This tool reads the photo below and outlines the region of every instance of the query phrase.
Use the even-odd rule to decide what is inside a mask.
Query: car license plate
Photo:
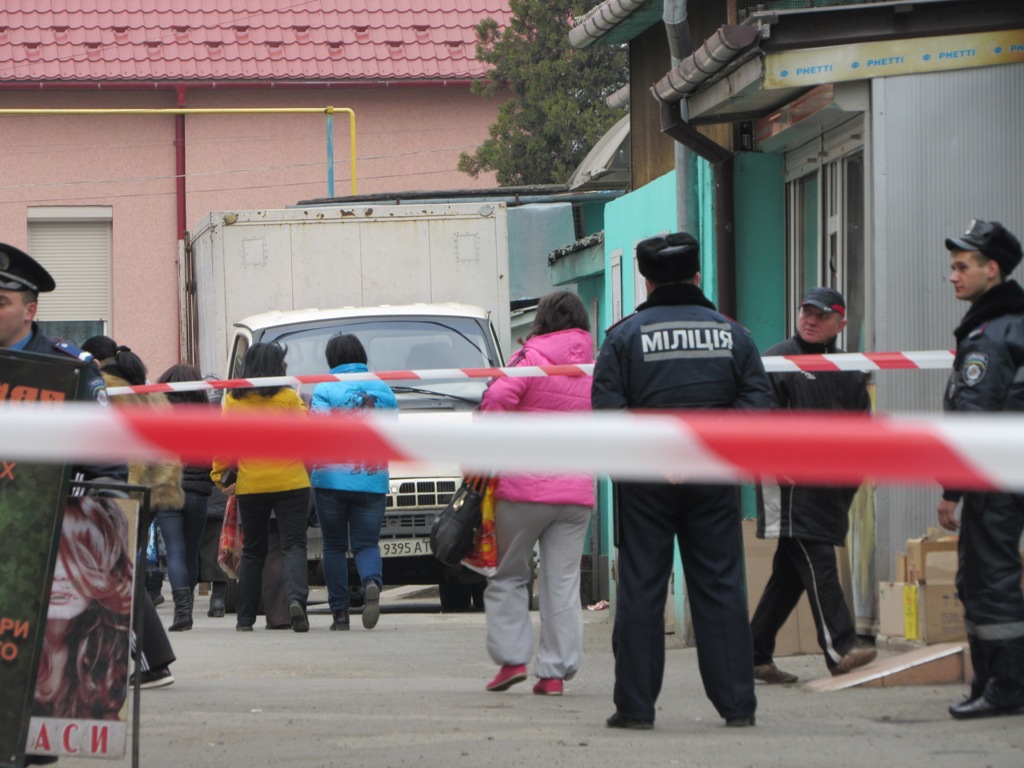
[[[380,542],[381,557],[392,557],[409,556],[432,555],[429,544],[429,538],[415,538],[411,539],[382,539]]]

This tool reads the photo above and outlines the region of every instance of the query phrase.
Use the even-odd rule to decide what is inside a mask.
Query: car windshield
[[[415,370],[486,367],[498,364],[492,345],[488,339],[485,322],[471,318],[422,316],[418,317],[401,317],[343,318],[327,321],[319,327],[285,327],[266,329],[261,342],[279,342],[287,348],[288,375],[320,374],[328,371],[325,353],[327,342],[335,333],[349,333],[355,335],[366,349],[370,371]],[[478,402],[487,383],[486,379],[389,382],[400,395],[403,385],[422,397],[431,393]],[[304,387],[304,393],[310,393],[313,387]]]

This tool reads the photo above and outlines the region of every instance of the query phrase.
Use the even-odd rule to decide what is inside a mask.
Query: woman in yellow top
[[[263,572],[268,546],[268,530],[272,513],[276,517],[284,559],[284,585],[292,628],[295,632],[306,632],[309,628],[306,607],[308,592],[306,539],[310,485],[307,472],[302,462],[259,461],[241,458],[238,462],[237,477],[234,483],[222,483],[222,474],[230,465],[221,459],[214,460],[211,476],[228,493],[236,494],[243,536],[243,549],[240,567],[236,630],[252,631],[257,615],[262,589]],[[232,389],[223,401],[223,411],[289,411],[305,413],[308,408],[295,390],[285,387]],[[285,349],[278,344],[256,344],[248,349],[243,360],[242,378],[260,378],[286,375]]]

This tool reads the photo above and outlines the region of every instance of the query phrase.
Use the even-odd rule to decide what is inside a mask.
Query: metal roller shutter
[[[49,335],[79,343],[89,336],[106,331],[112,319],[112,224],[109,216],[97,219],[95,209],[80,210],[76,218],[74,209],[63,209],[63,218],[51,208],[40,214],[29,211],[28,236],[28,252],[51,273],[57,285],[56,290],[40,299],[37,317]]]

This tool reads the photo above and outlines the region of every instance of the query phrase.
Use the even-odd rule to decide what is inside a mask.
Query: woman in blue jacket
[[[379,539],[385,511],[389,477],[387,465],[343,464],[339,465],[316,465],[311,476],[315,505],[323,540],[323,564],[333,618],[331,630],[348,630],[350,626],[347,551],[351,548],[364,593],[363,627],[372,629],[379,619],[379,597],[382,584],[382,560],[379,547]],[[365,408],[397,409],[397,401],[389,385],[379,381],[339,381],[318,384],[314,391],[311,408],[313,412]],[[326,358],[332,374],[368,372],[367,355],[363,346],[355,335],[338,333],[329,339],[326,349]]]

